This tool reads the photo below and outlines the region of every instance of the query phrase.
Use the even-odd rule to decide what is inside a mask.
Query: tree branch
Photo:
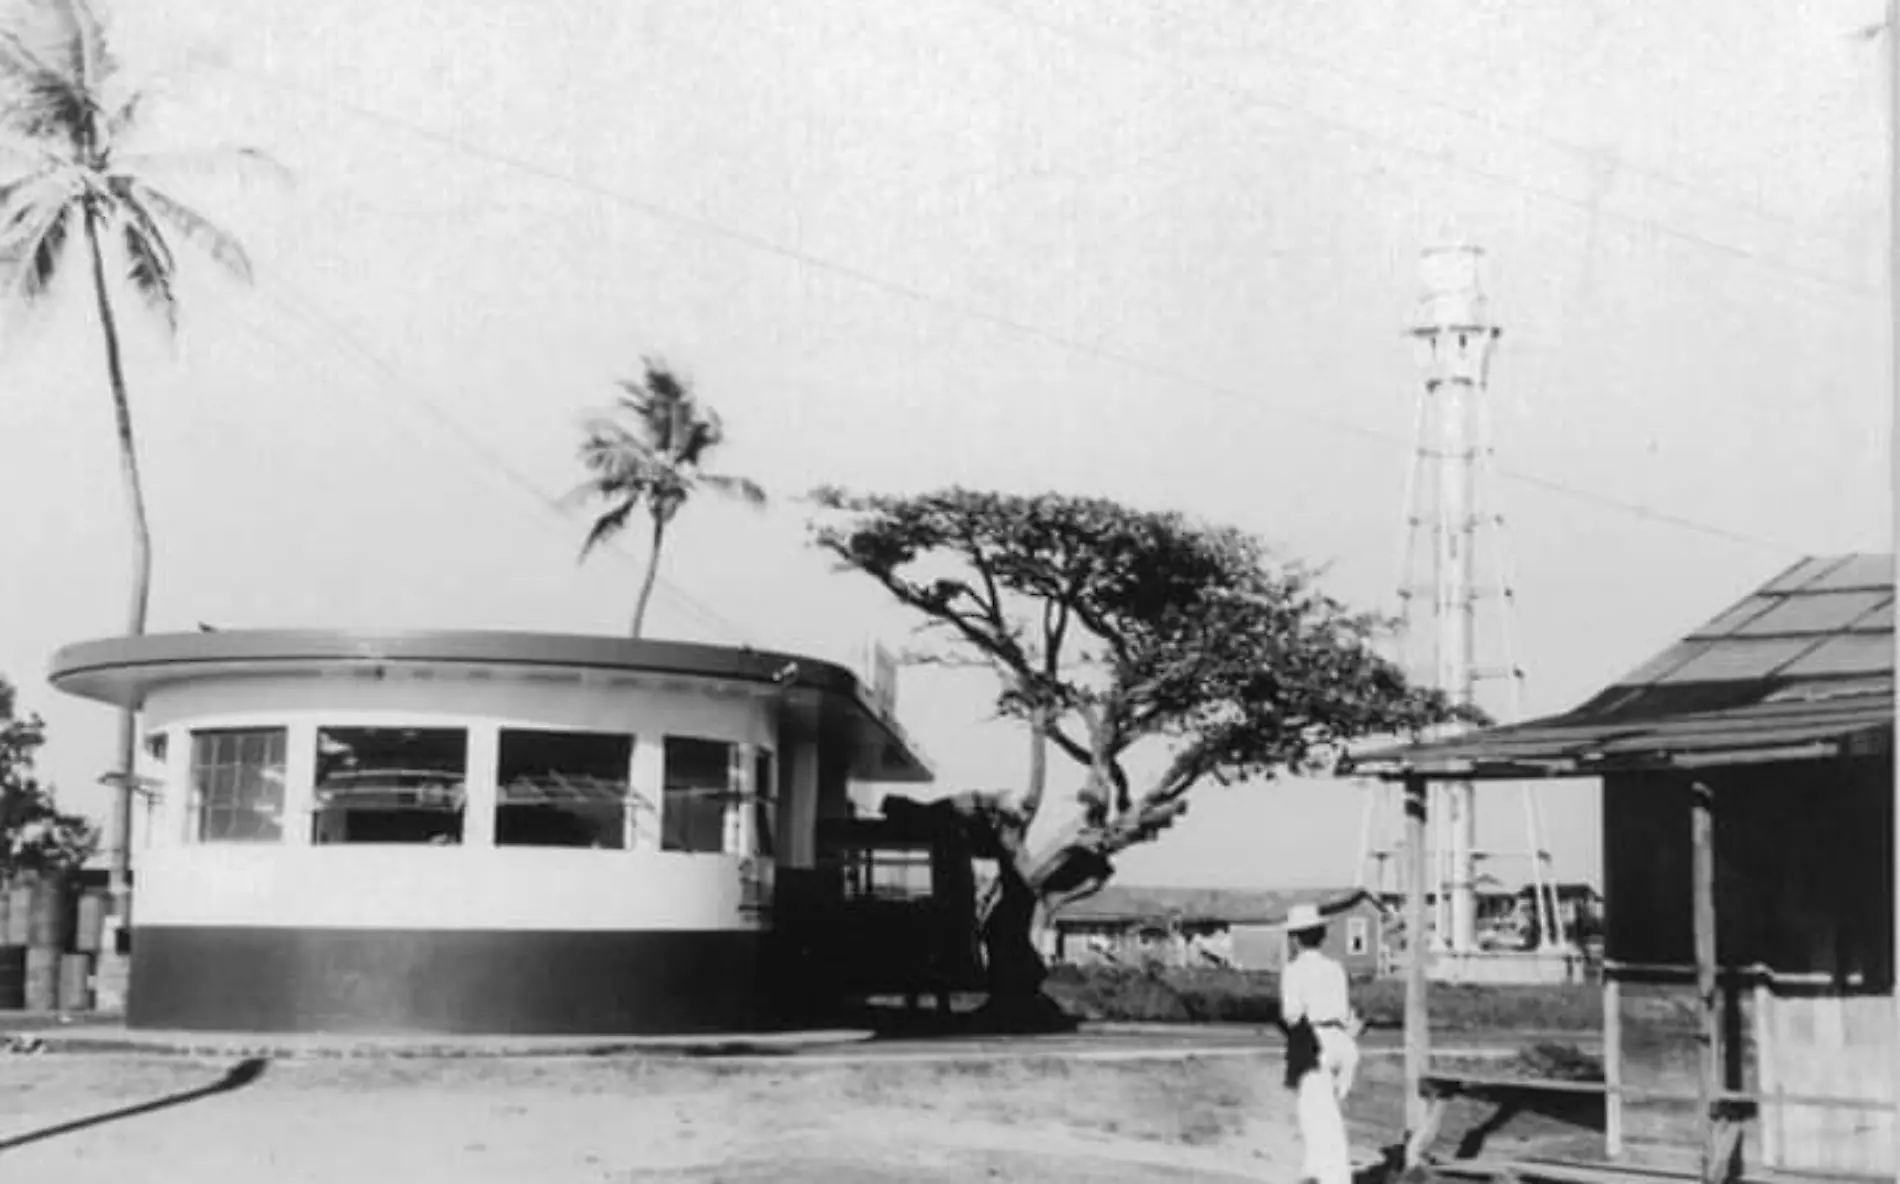
[[[1067,734],[1060,725],[1052,720],[1047,729],[1047,734],[1050,740],[1067,755],[1077,763],[1087,767],[1091,761],[1091,755],[1087,747]]]

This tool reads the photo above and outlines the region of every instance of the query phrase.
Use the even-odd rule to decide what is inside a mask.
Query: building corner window
[[[282,840],[285,793],[286,729],[271,728],[201,730],[191,732],[190,791],[190,837],[197,842],[274,842]]]
[[[717,740],[669,735],[664,742],[662,821],[662,849],[667,851],[772,858],[776,836],[776,765],[771,750]]]

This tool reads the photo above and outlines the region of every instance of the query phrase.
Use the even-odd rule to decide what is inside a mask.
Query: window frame
[[[501,724],[494,727],[494,788],[489,831],[491,847],[579,850],[630,850],[634,845],[632,822],[639,804],[635,783],[635,765],[641,737],[632,732],[566,726]],[[550,737],[577,737],[624,742],[626,751],[617,781],[621,790],[616,809],[607,799],[589,799],[577,803],[512,803],[506,800],[509,782],[504,777],[505,748],[511,735]],[[603,830],[612,836],[609,843],[582,844],[503,842],[501,820],[504,809],[537,804],[547,804],[559,809],[569,805],[580,807],[572,812],[584,818],[596,810],[603,818],[613,810],[612,827],[596,828],[597,837]]]
[[[197,845],[285,843],[289,828],[287,814],[291,796],[288,781],[290,762],[290,728],[283,724],[233,724],[188,729],[187,774],[188,791],[184,835],[186,844]],[[268,770],[275,769],[275,833],[244,836],[226,834],[213,836],[209,833],[211,820],[222,813],[234,819],[244,815],[242,782],[234,780],[244,774],[243,740],[262,737],[267,745],[265,760],[256,766],[255,779],[268,785]],[[232,789],[238,804],[219,806],[211,802],[216,790],[208,789],[205,774],[221,769],[236,769]],[[236,761],[203,760],[204,742],[216,742],[229,739],[238,745]],[[250,815],[269,817],[253,807]],[[269,755],[274,742],[275,760]]]
[[[677,734],[664,734],[657,737],[661,753],[660,786],[661,823],[659,848],[662,852],[681,855],[722,855],[727,853],[727,831],[729,827],[729,802],[733,795],[732,779],[739,742],[718,737]],[[718,786],[690,784],[676,787],[672,749],[676,742],[683,744],[723,746],[724,775]],[[717,836],[715,846],[689,845],[698,836],[701,828]],[[717,822],[713,822],[705,804],[707,798],[718,805]],[[681,808],[697,811],[689,824]]]
[[[772,746],[702,735],[666,734],[657,738],[661,751],[661,821],[660,850],[674,854],[717,855],[754,861],[775,861],[778,843],[778,754]],[[674,787],[668,750],[674,743],[723,746],[725,770],[723,787],[695,786]],[[683,801],[705,811],[704,798],[718,802],[718,845],[677,846],[673,836],[681,834],[675,813]],[[710,810],[695,819],[695,824],[711,830]]]
[[[1364,956],[1371,951],[1372,945],[1370,918],[1363,915],[1347,916],[1346,923],[1346,955],[1356,957]]]
[[[315,722],[309,727],[309,841],[311,846],[394,846],[405,847],[466,846],[472,832],[469,823],[476,759],[483,749],[477,744],[477,735],[490,729],[471,721],[419,721],[381,718],[369,721]],[[454,829],[425,839],[351,839],[347,837],[347,816],[353,812],[347,800],[325,800],[324,745],[326,735],[354,732],[453,734],[460,737],[460,768],[453,774],[457,778],[441,795],[453,802],[453,806],[434,806],[421,802],[384,808],[356,807],[355,813],[453,816]],[[345,837],[325,840],[321,835],[326,815],[334,811],[344,816]],[[450,770],[397,770],[411,772],[450,774]],[[406,787],[397,785],[387,789],[400,793]]]

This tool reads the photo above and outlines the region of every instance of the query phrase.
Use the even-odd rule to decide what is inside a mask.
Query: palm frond
[[[604,495],[597,481],[589,480],[569,490],[555,501],[556,508],[564,512],[575,510]]]
[[[35,188],[44,185],[57,176],[59,170],[55,168],[43,168],[38,171],[26,174],[0,185],[0,242],[4,241],[10,227],[18,223],[40,204],[29,199]],[[58,200],[65,200],[66,194],[62,190]]]
[[[150,308],[162,317],[168,329],[175,332],[177,328],[177,304],[173,282],[175,263],[169,247],[148,218],[128,217],[123,220],[122,232],[128,264],[128,280]]]
[[[47,141],[27,136],[0,125],[0,163],[0,167],[8,167],[34,173],[45,171],[66,162]]]
[[[667,467],[665,458],[648,442],[631,433],[614,421],[602,418],[589,421],[579,453],[583,465],[605,482],[625,482],[639,480],[645,475]]]
[[[656,398],[665,401],[682,401],[691,397],[691,382],[675,372],[663,359],[656,356],[649,356],[642,359],[644,378],[643,387]]]
[[[683,465],[696,466],[725,440],[723,424],[715,412],[695,404],[685,409],[687,418],[681,438],[677,442],[675,455]]]
[[[89,0],[52,0],[38,6],[57,20],[52,34],[64,60],[59,63],[79,90],[97,95],[116,71],[116,62],[110,52],[104,21]]]
[[[235,236],[185,204],[142,182],[134,182],[127,190],[129,197],[120,199],[146,207],[146,217],[168,224],[203,250],[233,275],[247,283],[252,280],[252,267],[248,256]]]
[[[58,143],[75,156],[91,140],[89,99],[72,80],[44,62],[12,29],[0,28],[0,109],[0,119],[9,130],[31,139]]]
[[[76,151],[95,152],[103,148],[104,126],[95,119],[107,106],[100,99],[115,83],[119,68],[109,49],[105,23],[88,0],[38,0],[13,6],[0,30],[0,87],[5,90],[4,123],[33,136],[57,140]]]
[[[64,81],[60,72],[41,52],[26,42],[20,22],[13,20],[0,29],[0,66],[8,85],[16,85],[28,77],[43,76]]]
[[[72,219],[78,207],[75,202],[63,202],[44,208],[28,234],[22,235],[9,255],[18,271],[14,289],[22,303],[31,304],[45,295],[60,271],[60,263]]]
[[[111,105],[105,121],[106,136],[110,142],[117,143],[133,132],[139,123],[142,112],[150,100],[151,94],[148,90],[141,88],[132,90],[117,102]]]
[[[763,507],[768,500],[765,490],[756,482],[748,478],[730,475],[701,473],[698,478],[700,484],[722,495],[735,498],[755,507]]]
[[[634,499],[626,499],[596,518],[584,541],[579,556],[584,559],[595,549],[617,535],[626,525],[639,505]]]
[[[690,383],[654,357],[646,357],[641,378],[615,380],[621,393],[613,412],[587,419],[579,457],[593,477],[586,487],[591,495],[620,498],[615,510],[624,512],[611,529],[618,530],[635,507],[643,504],[658,529],[664,529],[702,486],[759,507],[767,500],[763,488],[746,478],[699,472],[699,462],[725,439],[719,414],[696,398]]]
[[[293,172],[262,149],[246,146],[225,145],[178,151],[121,153],[114,156],[114,168],[118,173],[139,177],[226,177],[242,180],[254,179],[288,186],[296,180]]]

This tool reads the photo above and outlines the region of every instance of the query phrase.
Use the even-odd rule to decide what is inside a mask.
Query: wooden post
[[[1889,175],[1887,299],[1890,322],[1887,376],[1895,410],[1900,412],[1900,0],[1889,0],[1884,32],[1887,51]],[[1893,797],[1891,825],[1894,846],[1889,849],[1900,854],[1900,745],[1889,742],[1889,793]],[[1900,857],[1894,860],[1893,898],[1896,903],[1890,922],[1894,944],[1890,962],[1890,985],[1894,982],[1893,966],[1900,957]],[[1900,1173],[1900,1119],[1892,1123],[1893,1169]],[[1896,1033],[1900,1033],[1900,986],[1891,987],[1895,1015]],[[1900,485],[1894,487],[1892,507],[1900,511]],[[1900,658],[1900,631],[1894,636],[1896,658]]]
[[[1758,1115],[1762,1166],[1771,1169],[1780,1164],[1779,1127],[1781,1107],[1775,1098],[1781,1087],[1776,1063],[1773,972],[1761,967],[1753,989],[1753,1022],[1756,1068],[1754,1093],[1759,1100]]]
[[[1430,1043],[1426,969],[1430,946],[1426,933],[1426,902],[1428,862],[1426,847],[1427,819],[1427,781],[1414,775],[1405,781],[1406,857],[1407,892],[1406,905],[1406,941],[1407,971],[1404,1022],[1405,1044],[1404,1057],[1405,1109],[1408,1137],[1422,1129],[1425,1121],[1425,1101],[1420,1090],[1428,1066]]]
[[[1887,51],[1889,169],[1887,298],[1890,321],[1887,377],[1895,411],[1900,413],[1900,2],[1889,2],[1884,33]],[[1893,851],[1900,854],[1900,744],[1889,743],[1889,792],[1894,798],[1889,824],[1893,829]],[[1890,922],[1894,944],[1889,968],[1900,958],[1900,858],[1894,860],[1893,898],[1896,903]],[[1892,1122],[1893,1169],[1900,1174],[1900,1119]],[[1890,986],[1896,1034],[1900,1036],[1900,984]],[[1900,484],[1894,486],[1892,508],[1900,511]],[[1900,659],[1900,631],[1894,637],[1896,659]],[[1890,969],[1890,985],[1895,977]]]
[[[1727,1167],[1714,1161],[1714,1104],[1722,1074],[1721,1027],[1717,981],[1717,948],[1713,820],[1714,796],[1708,785],[1697,781],[1690,786],[1691,811],[1693,936],[1700,1021],[1697,1132],[1700,1151],[1700,1177],[1704,1184],[1720,1184]]]
[[[1625,1152],[1623,1126],[1624,1110],[1623,1099],[1620,1092],[1623,1086],[1623,1066],[1620,982],[1613,968],[1606,966],[1603,971],[1603,1063],[1606,1092],[1605,1103],[1605,1139],[1606,1155],[1612,1159],[1619,1159]]]

